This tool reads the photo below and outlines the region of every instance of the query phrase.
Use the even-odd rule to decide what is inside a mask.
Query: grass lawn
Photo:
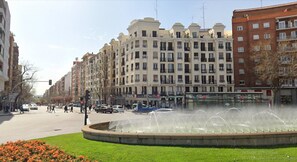
[[[82,155],[92,160],[96,160],[106,162],[112,161],[117,162],[127,161],[128,162],[161,162],[165,161],[172,162],[176,161],[177,162],[216,161],[255,161],[268,162],[275,161],[279,162],[288,161],[297,161],[297,147],[267,148],[206,148],[184,147],[145,146],[118,144],[94,141],[87,140],[82,137],[82,133],[77,133],[73,134],[69,134],[39,139],[53,146],[57,146],[68,153],[77,156]]]

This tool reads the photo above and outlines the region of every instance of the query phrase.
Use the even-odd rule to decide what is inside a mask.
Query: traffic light
[[[52,85],[52,80],[50,78],[49,83],[49,85]]]
[[[90,93],[90,91],[88,90],[86,90],[85,97],[86,100],[89,100],[91,98]]]

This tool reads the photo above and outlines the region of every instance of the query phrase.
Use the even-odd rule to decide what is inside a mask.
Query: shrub
[[[82,156],[77,157],[67,154],[63,151],[55,147],[50,146],[40,141],[33,140],[29,141],[24,141],[8,142],[5,144],[0,145],[0,161],[26,161],[30,162],[35,161],[86,161],[86,162],[91,160],[88,160]]]

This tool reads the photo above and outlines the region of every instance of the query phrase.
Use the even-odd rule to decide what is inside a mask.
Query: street
[[[45,137],[78,132],[81,132],[81,128],[84,124],[84,114],[78,112],[80,112],[79,108],[75,108],[73,113],[69,112],[65,114],[63,109],[55,109],[56,113],[46,111],[46,106],[39,106],[38,110],[31,110],[22,114],[18,112],[13,113],[13,115],[0,115],[0,144],[5,143],[8,141],[25,140]],[[88,124],[101,122],[108,121],[129,119],[136,118],[140,118],[144,115],[135,114],[129,111],[125,111],[125,113],[115,113],[109,114],[97,113],[93,110],[91,113],[87,113],[89,117]]]

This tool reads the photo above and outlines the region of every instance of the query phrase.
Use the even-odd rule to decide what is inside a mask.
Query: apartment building
[[[71,93],[72,101],[75,102],[79,101],[81,96],[81,66],[81,61],[77,60],[79,59],[77,57],[74,62],[73,60],[73,65],[71,69]]]
[[[108,90],[112,99],[116,103],[124,97],[126,103],[142,102],[157,105],[163,102],[170,102],[177,105],[182,104],[185,92],[234,92],[234,86],[233,63],[232,38],[225,34],[225,26],[220,23],[215,24],[212,29],[201,29],[198,24],[192,23],[187,29],[180,23],[175,23],[172,28],[167,30],[160,27],[160,22],[152,18],[145,18],[132,21],[128,28],[128,35],[120,33],[117,40],[112,40],[110,44],[102,48],[101,56],[106,56],[107,60],[99,59],[104,63],[108,63],[108,69],[100,71],[106,71],[108,76],[104,83],[104,87],[114,86],[113,90]],[[109,53],[106,49],[110,49]]]
[[[9,41],[10,35],[10,13],[8,3],[4,0],[0,0],[0,41],[1,39],[0,44],[0,91],[4,91],[5,81],[8,81],[8,65],[9,55],[10,39]]]
[[[20,82],[21,82],[21,75],[20,77],[21,70],[20,72],[18,68],[19,58],[19,48],[16,42],[15,42],[13,33],[10,33],[10,44],[9,51],[8,72],[8,76],[9,80],[5,82],[5,91],[7,92],[11,92],[12,89]]]
[[[292,52],[296,52],[297,40],[297,2],[264,7],[239,10],[234,10],[232,20],[232,27],[234,52],[234,64],[235,90],[237,91],[252,92],[250,91],[263,92],[265,98],[271,99],[273,94],[272,93],[269,82],[263,82],[258,78],[254,69],[256,61],[250,58],[254,50],[260,50],[260,45],[265,47],[265,50],[277,51],[281,42],[288,41],[290,45],[286,49]],[[282,103],[292,103],[297,104],[296,100],[297,96],[296,87],[297,83],[297,79],[290,79],[281,87],[283,87],[279,94],[274,94]]]

